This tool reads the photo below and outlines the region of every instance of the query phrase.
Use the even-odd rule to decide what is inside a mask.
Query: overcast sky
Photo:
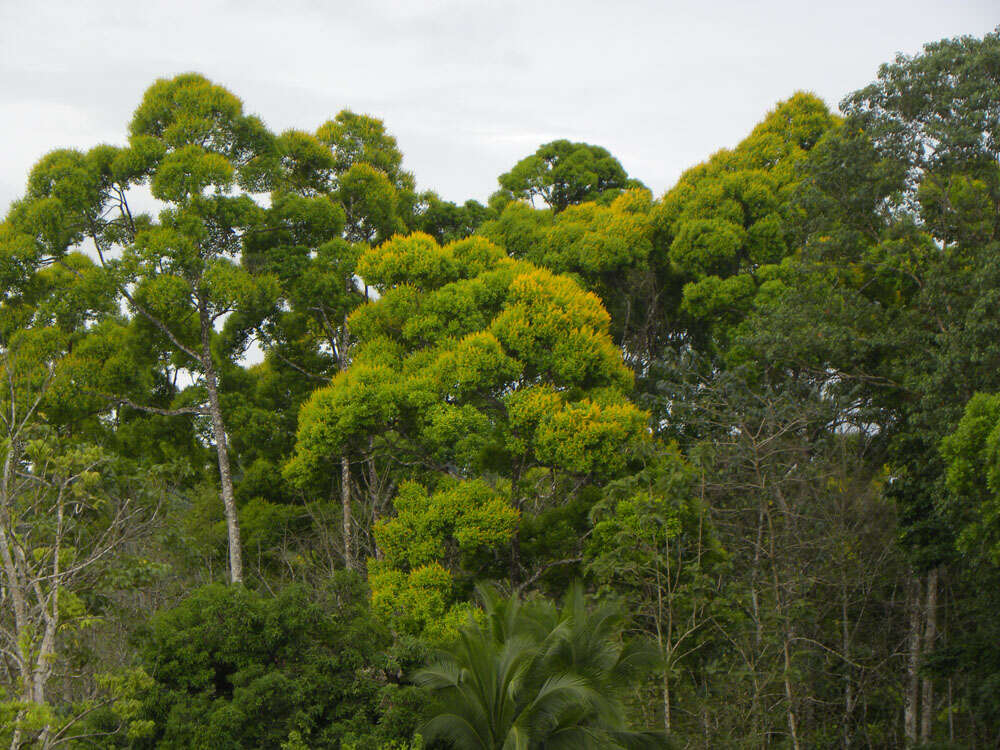
[[[452,200],[485,199],[496,187],[496,176],[544,142],[561,137],[604,145],[658,194],[672,185],[681,172],[721,147],[735,145],[777,102],[798,90],[812,90],[834,107],[842,96],[874,79],[879,65],[899,52],[916,53],[924,42],[962,34],[985,35],[1000,21],[999,0],[842,0],[830,2],[748,0],[556,2],[446,0],[342,1],[181,0],[123,3],[88,0],[0,0],[0,211],[21,194],[27,172],[38,157],[52,148],[124,142],[127,124],[146,87],[156,78],[194,70],[228,87],[276,131],[292,127],[311,131],[345,107],[381,117],[395,136],[419,185]]]

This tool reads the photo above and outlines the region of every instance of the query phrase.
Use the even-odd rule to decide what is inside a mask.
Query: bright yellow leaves
[[[519,514],[498,492],[479,479],[456,483],[430,495],[421,485],[412,482],[403,484],[395,500],[397,515],[393,518],[376,522],[374,530],[376,542],[384,557],[382,562],[393,567],[414,569],[439,561],[455,564],[460,556],[501,545],[509,541],[517,526]]]
[[[542,420],[535,435],[535,455],[541,463],[562,466],[574,474],[593,475],[606,479],[612,478],[624,472],[631,457],[620,448],[635,442],[635,438],[646,428],[646,415],[625,399],[615,403],[601,404],[596,401],[583,400],[565,405],[557,412],[546,415]]]
[[[433,466],[449,464],[472,476],[482,470],[485,455],[506,465],[520,461],[581,474],[602,473],[621,464],[630,444],[642,438],[645,415],[624,398],[633,380],[608,334],[609,318],[599,299],[568,278],[511,258],[480,237],[440,247],[428,235],[416,234],[365,252],[359,261],[359,271],[382,292],[380,299],[355,311],[348,323],[360,341],[353,366],[310,399],[301,413],[296,457],[288,470],[302,478],[326,472],[330,459],[376,436],[392,434],[395,451],[404,444],[412,459]],[[550,420],[542,433],[514,421],[514,412],[524,408],[519,394],[544,394]],[[556,434],[573,434],[565,448],[554,448]],[[549,434],[544,447],[536,438]]]
[[[473,609],[472,604],[457,602],[453,592],[453,581],[449,572],[436,562],[407,572],[387,567],[375,567],[369,570],[369,583],[372,592],[371,599],[372,611],[381,622],[388,623],[396,633],[412,636],[420,635],[427,643],[444,644],[454,637],[459,626],[467,620]]]
[[[414,635],[421,634],[433,641],[444,640],[468,615],[468,605],[455,603],[451,570],[463,559],[482,551],[506,546],[514,536],[520,515],[503,497],[484,482],[474,480],[452,484],[432,494],[414,482],[402,485],[395,501],[397,517],[377,522],[374,529],[375,540],[384,558],[369,561],[369,580],[372,590],[373,608],[397,631]]]
[[[521,362],[507,355],[497,338],[489,331],[470,334],[458,342],[450,351],[445,350],[435,360],[428,373],[448,401],[458,401],[471,395],[484,388],[501,389],[505,384],[514,380],[521,374],[523,367]]]
[[[457,605],[451,571],[476,568],[467,558],[484,555],[495,565],[517,531],[520,506],[533,491],[523,478],[534,471],[599,483],[622,473],[647,433],[648,416],[626,398],[633,378],[608,334],[610,319],[597,296],[582,289],[574,280],[511,257],[480,236],[441,246],[426,234],[413,234],[362,253],[358,273],[381,293],[379,299],[357,310],[348,321],[358,343],[352,366],[311,397],[300,413],[296,453],[285,471],[302,486],[324,484],[339,455],[365,452],[407,469],[409,476],[438,483],[432,493],[415,483],[404,483],[395,499],[397,516],[375,524],[375,539],[383,557],[368,566],[373,608],[398,631],[443,639],[467,616],[467,608]]]
[[[397,237],[381,246],[377,252],[365,253],[359,260],[358,273],[370,285],[380,289],[387,289],[405,283],[421,289],[438,287],[459,277],[459,269],[452,253],[443,248],[428,234],[416,233],[405,238]]]
[[[560,273],[574,274],[586,280],[587,286],[604,291],[601,280],[610,275],[645,266],[652,252],[651,195],[647,190],[634,189],[625,192],[608,205],[591,202],[571,206],[553,218],[549,212],[535,211],[524,203],[510,202],[499,219],[484,224],[479,233],[506,247],[511,254]]]

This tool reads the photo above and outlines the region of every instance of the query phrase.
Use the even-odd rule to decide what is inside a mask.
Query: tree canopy
[[[777,103],[737,145],[709,155],[656,195],[601,146],[555,139],[512,166],[488,202],[446,200],[407,171],[400,144],[378,117],[343,108],[313,124],[274,133],[230,91],[194,72],[155,81],[142,97],[121,144],[55,150],[39,159],[0,228],[0,742],[13,750],[183,748],[434,750],[466,748],[988,748],[1000,740],[1000,116],[1000,33],[943,40],[889,62],[835,110],[803,91]]]

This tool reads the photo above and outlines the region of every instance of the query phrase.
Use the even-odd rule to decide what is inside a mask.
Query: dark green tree
[[[393,738],[391,728],[379,729],[379,722],[395,702],[409,699],[389,682],[393,667],[381,650],[387,645],[386,634],[367,614],[364,597],[354,578],[340,578],[320,596],[301,587],[287,587],[274,597],[258,594],[241,587],[206,586],[193,592],[176,607],[158,613],[141,633],[138,644],[141,664],[153,682],[133,696],[142,706],[135,720],[148,722],[148,732],[131,747],[170,748],[338,748],[342,747],[375,748],[394,739],[405,739],[414,727],[402,728],[403,736]]]
[[[600,199],[608,200],[627,187],[641,187],[639,183],[630,180],[622,165],[604,148],[584,143],[576,143],[565,140],[558,140],[543,145],[533,154],[522,159],[508,172],[501,175],[498,179],[502,189],[514,197],[530,200],[537,197],[557,213],[574,204]]]
[[[928,742],[936,737],[941,693],[921,665],[943,636],[939,626],[939,589],[961,580],[963,561],[956,555],[956,528],[946,510],[945,467],[939,452],[939,440],[956,428],[964,406],[977,390],[996,390],[1000,351],[1000,266],[997,261],[1000,148],[1000,120],[997,116],[999,34],[980,39],[960,38],[926,45],[922,54],[881,67],[877,82],[844,99],[845,124],[829,132],[804,161],[797,203],[803,215],[802,258],[765,286],[757,304],[764,315],[745,330],[756,343],[759,360],[774,368],[797,373],[851,405],[849,416],[879,449],[871,458],[891,467],[886,493],[898,507],[900,540],[914,570],[909,585],[904,729],[907,742]]]

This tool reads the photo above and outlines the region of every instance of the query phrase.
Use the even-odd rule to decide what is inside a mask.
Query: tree
[[[796,219],[791,200],[798,179],[796,167],[836,120],[821,100],[810,94],[800,93],[781,103],[733,150],[721,150],[704,163],[685,172],[676,186],[667,192],[655,209],[656,243],[665,249],[671,265],[684,278],[680,311],[688,317],[692,330],[687,332],[701,348],[712,347],[724,352],[731,341],[733,328],[751,311],[758,288],[776,273],[783,259],[794,253],[793,233]]]
[[[369,562],[369,580],[373,593],[372,608],[396,633],[421,636],[429,642],[440,643],[454,636],[456,629],[468,616],[468,606],[459,593],[467,584],[456,591],[454,577],[477,579],[490,576],[494,552],[509,545],[517,529],[520,515],[501,494],[479,479],[460,482],[443,482],[439,490],[430,494],[420,485],[410,482],[402,485],[394,500],[396,516],[376,522],[374,534],[380,557]]]
[[[1000,517],[1000,399],[996,394],[978,393],[970,400],[954,432],[942,441],[941,448],[947,467],[947,486],[950,493],[944,510],[955,519],[953,523],[958,528],[957,545],[961,551],[995,565],[1000,564],[1000,530],[997,522]]]
[[[483,610],[481,623],[473,620],[463,628],[454,646],[441,654],[439,660],[414,675],[415,681],[432,692],[436,698],[422,732],[428,740],[441,739],[457,750],[515,748],[594,748],[665,747],[665,738],[655,733],[628,730],[622,700],[626,688],[654,664],[654,657],[641,642],[622,642],[623,612],[610,604],[589,612],[581,586],[575,585],[568,591],[561,610],[545,600],[522,602],[516,597],[502,599],[489,589],[479,589]]]
[[[473,234],[483,222],[496,217],[496,211],[474,200],[467,200],[462,206],[442,199],[432,191],[427,191],[420,194],[414,226],[415,230],[431,235],[440,245],[463,239]]]
[[[648,190],[632,189],[622,193],[608,204],[589,202],[571,206],[559,213],[535,210],[523,202],[510,202],[498,218],[482,223],[477,233],[506,249],[510,255],[574,278],[585,288],[599,296],[611,315],[611,336],[624,350],[626,362],[638,373],[644,372],[657,349],[665,344],[668,317],[676,306],[671,298],[677,294],[676,279],[665,257],[655,246],[654,204]]]
[[[657,645],[662,665],[662,721],[666,733],[673,733],[679,691],[673,681],[700,668],[691,657],[706,643],[702,631],[711,626],[714,580],[720,573],[725,558],[702,498],[698,497],[694,467],[687,463],[674,446],[658,446],[646,457],[646,466],[639,472],[610,484],[605,498],[591,509],[593,531],[586,550],[587,570],[611,596],[625,596],[636,628]]]
[[[947,642],[936,649],[926,660],[926,669],[950,688],[958,675],[958,698],[950,696],[949,721],[954,724],[955,703],[965,706],[974,720],[973,735],[987,744],[997,739],[995,728],[1000,717],[1000,702],[996,688],[1000,677],[1000,654],[995,646],[999,637],[996,619],[988,614],[998,605],[996,593],[1000,588],[1000,437],[1000,395],[979,392],[970,399],[954,431],[941,442],[941,449],[945,464],[947,493],[942,503],[942,513],[956,530],[956,547],[968,564],[959,570],[953,596],[964,604],[951,617]]]
[[[417,201],[414,177],[402,169],[402,155],[393,136],[386,132],[383,122],[369,115],[359,115],[345,109],[318,129],[316,136],[320,142],[330,148],[336,177],[336,194],[347,213],[346,236],[348,240],[375,243],[381,242],[412,224]]]
[[[413,188],[413,176],[402,169],[402,154],[399,149],[395,137],[387,132],[382,121],[370,115],[357,114],[349,110],[343,110],[319,128],[316,135],[320,142],[330,148],[333,158],[332,168],[336,174],[342,175],[358,164],[366,164],[384,173],[396,188]]]
[[[347,212],[337,199],[338,159],[332,146],[307,133],[288,131],[276,139],[280,162],[275,169],[267,231],[245,237],[242,262],[253,274],[272,274],[280,285],[282,302],[265,317],[230,316],[224,334],[234,340],[231,348],[241,349],[245,338],[254,336],[265,350],[265,361],[249,371],[230,370],[226,380],[237,460],[243,464],[243,481],[237,491],[265,515],[286,513],[295,493],[280,480],[280,467],[294,444],[295,413],[312,390],[349,364],[351,340],[346,325],[347,315],[365,299],[365,291],[354,279],[359,247],[342,238],[347,228]],[[343,517],[342,559],[347,567],[354,566],[349,456],[340,457],[345,478],[339,491]],[[285,417],[278,430],[272,415],[277,411]],[[355,211],[354,219],[361,222],[363,214]]]
[[[431,488],[446,475],[464,481],[480,477],[503,494],[515,511],[534,514],[565,503],[584,487],[600,483],[626,470],[630,446],[643,439],[646,416],[625,397],[632,378],[607,334],[608,317],[595,296],[585,293],[571,280],[506,257],[500,249],[479,237],[440,247],[427,234],[397,238],[360,256],[359,274],[381,294],[378,300],[357,310],[348,320],[359,344],[351,367],[313,394],[300,414],[296,453],[285,470],[302,487],[322,487],[329,479],[329,460],[345,451],[366,456],[390,467],[394,482],[416,478]],[[526,574],[515,535],[509,559],[509,574],[517,580]]]
[[[898,506],[901,542],[914,571],[909,584],[909,622],[904,731],[909,743],[932,741],[940,702],[933,678],[921,666],[941,640],[938,613],[942,575],[962,563],[955,555],[955,529],[944,511],[945,469],[939,450],[940,438],[955,429],[965,405],[977,390],[995,390],[1000,336],[996,321],[1000,272],[996,259],[999,149],[997,145],[996,58],[1000,37],[995,32],[981,40],[962,38],[926,45],[923,54],[881,67],[878,81],[844,100],[846,123],[828,133],[804,162],[798,203],[805,216],[802,261],[786,265],[787,276],[773,280],[757,304],[766,315],[752,325],[761,361],[804,374],[829,392],[836,391],[873,432],[892,475],[885,492]]]
[[[230,371],[233,388],[232,414],[247,429],[237,436],[240,459],[246,463],[242,493],[265,515],[291,513],[286,503],[299,498],[295,490],[281,480],[278,468],[294,446],[294,416],[310,392],[350,364],[353,338],[347,324],[348,315],[368,298],[368,289],[356,275],[358,257],[369,244],[381,242],[407,226],[422,223],[412,175],[402,170],[402,155],[380,119],[344,111],[320,127],[315,135],[290,130],[276,139],[268,229],[245,238],[242,264],[256,274],[272,273],[281,285],[282,303],[262,322],[230,316],[226,333],[237,342],[251,333],[265,349],[266,363],[248,375]],[[378,472],[356,452],[340,455],[341,474],[329,485],[330,496],[338,492],[343,534],[333,541],[346,568],[356,567],[370,541],[370,523],[364,519],[379,512],[379,502],[367,502],[360,507],[361,523],[354,523],[357,498],[377,498]],[[274,430],[266,412],[278,408],[289,418],[283,431]],[[329,515],[323,501],[312,497],[306,507],[314,518]],[[320,522],[313,525],[325,550],[330,551],[329,536]],[[245,394],[256,393],[264,399],[254,404]],[[267,391],[252,386],[257,381]]]
[[[128,544],[141,536],[153,511],[149,499],[160,483],[155,469],[141,474],[141,484],[128,462],[100,445],[99,416],[107,416],[85,399],[75,398],[70,351],[85,335],[84,324],[108,311],[93,307],[95,289],[101,289],[99,275],[89,259],[71,255],[64,260],[72,270],[23,267],[24,275],[9,287],[0,309],[0,596],[0,715],[7,714],[0,735],[13,750],[24,747],[52,748],[73,735],[72,729],[86,709],[57,704],[51,693],[72,660],[73,643],[98,620],[92,593]],[[3,225],[0,232],[16,249],[19,240]]]
[[[134,322],[159,349],[167,353],[174,367],[194,373],[204,390],[204,402],[166,410],[146,406],[164,414],[207,414],[217,454],[221,491],[229,539],[229,571],[232,582],[242,581],[242,555],[225,423],[219,395],[219,359],[232,358],[236,353],[215,351],[216,324],[235,310],[247,315],[263,314],[274,305],[278,290],[272,277],[254,277],[237,265],[243,235],[259,227],[265,212],[247,193],[231,195],[234,185],[252,189],[259,187],[262,175],[260,156],[271,147],[271,138],[258,119],[244,114],[239,99],[195,73],[158,81],[147,91],[130,124],[130,146],[121,149],[101,145],[86,153],[60,150],[42,159],[30,175],[26,197],[12,207],[9,220],[14,229],[33,238],[40,253],[59,261],[70,247],[91,241],[114,286],[134,314]],[[158,222],[147,216],[133,216],[126,193],[137,184],[148,184],[154,197],[165,205]]]
[[[311,748],[376,747],[393,739],[391,730],[378,726],[387,706],[394,700],[408,701],[407,696],[388,683],[385,672],[390,666],[383,653],[387,635],[370,618],[357,584],[341,576],[320,596],[299,586],[286,587],[275,597],[258,594],[241,587],[206,586],[192,592],[175,607],[158,613],[143,630],[138,647],[142,665],[152,681],[133,697],[141,703],[140,718],[150,722],[152,730],[130,747],[183,748],[231,748],[280,747],[295,740]]]
[[[503,190],[516,197],[529,199],[540,197],[556,214],[571,205],[598,199],[609,199],[628,187],[642,187],[631,181],[620,163],[604,148],[588,144],[558,140],[543,145],[533,154],[521,160],[508,172],[501,175],[498,180]]]

